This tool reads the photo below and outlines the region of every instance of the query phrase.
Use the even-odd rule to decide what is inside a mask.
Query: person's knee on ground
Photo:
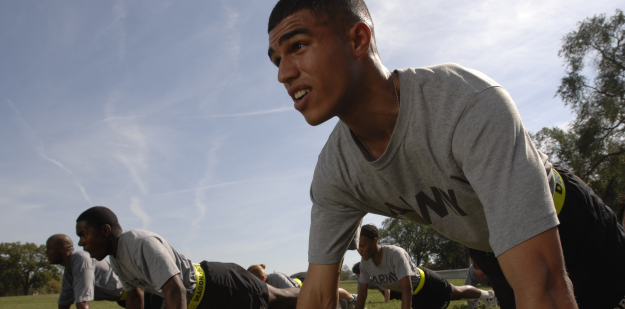
[[[299,288],[293,288],[279,289],[274,287],[270,285],[267,285],[268,293],[268,304],[270,309],[279,309],[296,308],[298,296],[299,296],[300,290]]]

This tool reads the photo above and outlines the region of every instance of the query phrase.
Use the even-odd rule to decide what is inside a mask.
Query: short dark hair
[[[357,263],[353,265],[352,270],[353,273],[359,275],[361,273],[360,270],[360,262],[357,262]]]
[[[364,225],[361,227],[360,236],[365,236],[373,240],[374,239],[378,238],[379,240],[379,232],[376,226],[372,224],[366,224],[368,225]]]
[[[90,208],[85,211],[77,218],[76,222],[86,221],[88,225],[93,227],[99,230],[103,225],[108,224],[113,231],[123,231],[118,221],[117,217],[109,208],[102,206],[95,206]]]
[[[375,43],[374,24],[366,4],[363,0],[279,0],[273,9],[270,15],[268,25],[268,33],[272,30],[283,20],[287,17],[301,10],[308,9],[314,17],[328,24],[333,25],[339,34],[343,35],[353,25],[358,22],[364,22],[371,30],[372,35],[371,46],[373,50],[377,55],[377,49]]]

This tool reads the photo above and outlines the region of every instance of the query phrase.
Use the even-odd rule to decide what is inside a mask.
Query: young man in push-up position
[[[417,268],[406,251],[401,247],[390,245],[378,245],[379,236],[378,229],[373,225],[366,225],[361,228],[358,251],[362,258],[360,264],[359,288],[356,309],[364,309],[367,296],[368,284],[373,283],[381,287],[402,293],[402,309],[416,308],[421,309],[440,309],[447,308],[451,300],[470,299],[482,299],[486,304],[486,308],[494,308],[496,304],[493,292],[481,290],[469,285],[461,286],[455,286],[436,273],[426,268]]]
[[[121,307],[125,307],[125,295],[121,283],[107,261],[98,261],[90,257],[88,252],[74,250],[73,242],[69,236],[62,234],[54,234],[46,241],[46,254],[50,263],[54,265],[62,265],[64,269],[62,281],[62,286],[58,301],[58,309],[69,309],[74,302],[77,309],[89,309],[89,301],[116,301]],[[144,301],[144,309],[160,309],[162,304],[162,297],[139,291],[139,295]]]
[[[126,305],[128,309],[142,308],[141,300],[137,292],[137,288],[163,297],[166,309],[181,309],[224,308],[235,309],[244,308],[255,309],[278,308],[295,308],[299,289],[277,289],[264,283],[238,265],[231,263],[208,262],[194,263],[175,250],[163,237],[151,232],[140,230],[131,230],[123,231],[114,213],[106,207],[96,206],[85,211],[77,219],[76,232],[80,240],[78,245],[83,247],[92,257],[99,261],[109,255],[112,268],[122,282],[124,290],[127,292]]]
[[[309,273],[298,302],[298,308],[335,308],[336,292],[342,259],[346,250],[356,248],[362,219],[368,212],[428,225],[447,237],[479,251],[491,254],[514,290],[517,308],[625,308],[625,230],[617,224],[615,216],[585,183],[563,167],[551,164],[546,156],[535,148],[522,123],[514,103],[504,88],[482,73],[454,64],[390,71],[383,65],[377,52],[372,19],[363,0],[279,0],[269,18],[269,58],[278,68],[278,78],[308,123],[316,126],[335,116],[340,119],[320,155],[314,174],[310,192],[313,203],[309,247]],[[488,276],[492,277],[482,260],[472,255]]]

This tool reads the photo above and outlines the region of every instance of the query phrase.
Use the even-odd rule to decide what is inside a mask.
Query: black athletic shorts
[[[562,177],[565,185],[566,194],[563,208],[558,216],[560,223],[558,227],[565,263],[569,278],[573,284],[575,297],[580,309],[604,309],[625,308],[625,229],[617,223],[616,215],[609,209],[590,187],[579,178],[558,164],[554,164],[554,167]],[[511,289],[502,272],[494,255],[476,250],[471,250],[471,256],[488,276],[493,280],[493,288],[501,304],[501,298],[498,289],[507,294]],[[505,307],[502,303],[501,309],[515,308],[509,305]]]
[[[157,295],[146,292],[144,292],[144,309],[161,309],[162,307],[163,302],[163,298]],[[118,305],[121,307],[126,308],[126,301],[124,300],[119,300],[121,301],[117,301]]]
[[[267,285],[255,276],[237,264],[231,263],[209,262],[203,260],[200,264],[205,273],[206,279],[206,293],[197,309],[268,309],[268,290]]]
[[[442,309],[447,308],[450,302],[450,295],[452,288],[451,284],[444,278],[433,271],[426,268],[420,267],[423,271],[425,275],[425,281],[423,286],[417,295],[413,295],[412,300],[412,308],[425,309]]]

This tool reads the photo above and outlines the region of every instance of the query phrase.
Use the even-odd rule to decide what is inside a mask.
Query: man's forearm
[[[186,309],[187,305],[186,294],[186,290],[178,274],[170,278],[167,282],[162,288],[164,296],[165,307],[168,309]]]
[[[298,298],[297,309],[335,309],[338,303],[338,285],[341,263],[325,265],[310,264],[305,283],[302,288]]]
[[[557,228],[552,228],[512,248],[500,255],[498,259],[505,276],[514,290],[517,309],[551,308],[576,309],[577,305],[574,298],[572,285],[567,275],[562,254]]]
[[[390,289],[385,289],[384,292],[384,300],[385,298],[384,302],[387,303],[389,302],[390,298],[390,293],[391,293]]]
[[[76,303],[76,308],[79,309],[88,309],[90,308],[89,304],[90,303],[86,301],[84,302]]]
[[[137,288],[133,291],[127,292],[125,301],[126,305],[126,309],[142,309],[144,308],[143,299],[143,291]]]

